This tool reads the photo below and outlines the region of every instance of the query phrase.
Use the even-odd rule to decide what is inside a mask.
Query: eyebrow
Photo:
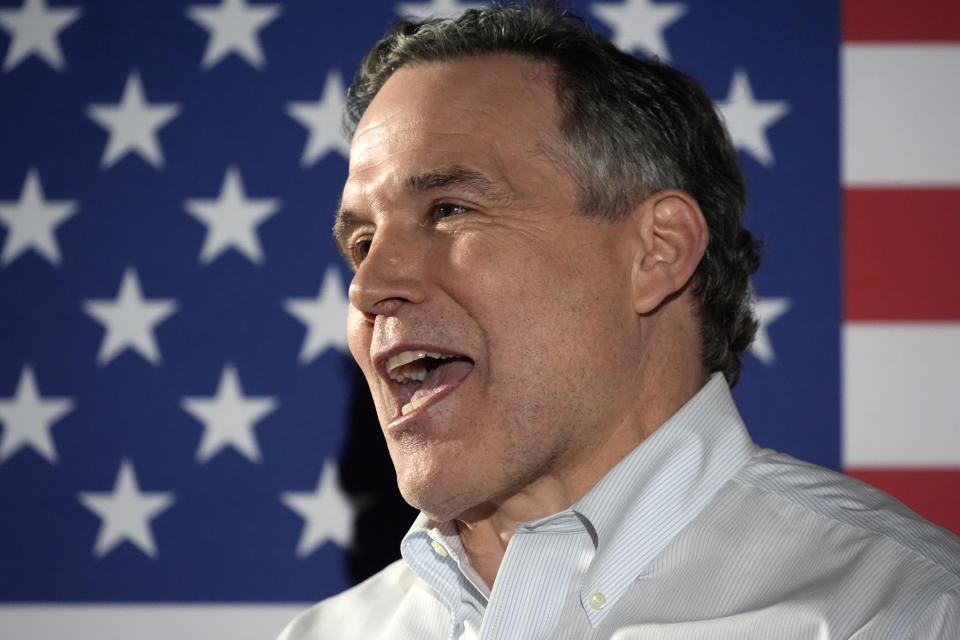
[[[354,229],[362,224],[357,215],[350,210],[344,208],[341,204],[338,208],[335,215],[335,220],[332,231],[333,240],[342,256],[348,263],[352,263],[351,257],[345,244],[346,240]]]
[[[458,165],[454,165],[446,168],[422,173],[411,176],[406,180],[406,187],[409,192],[420,193],[439,188],[451,186],[458,186],[476,193],[486,199],[501,202],[508,199],[507,193],[493,181],[477,171],[470,170]]]
[[[510,198],[507,191],[479,172],[457,165],[412,175],[404,181],[404,191],[411,194],[423,193],[436,189],[453,186],[460,187],[484,199],[497,203],[506,203]],[[345,242],[354,229],[363,224],[362,218],[351,210],[342,206],[337,209],[333,231],[333,238],[341,252],[350,261],[346,252]]]

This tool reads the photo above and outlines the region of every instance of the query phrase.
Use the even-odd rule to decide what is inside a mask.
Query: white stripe
[[[202,638],[206,640],[260,640],[274,638],[293,617],[304,610],[308,605],[102,605],[6,605],[0,605],[0,634],[3,638],[41,640],[162,640]]]
[[[960,185],[960,44],[920,45],[901,45],[849,44],[842,47],[842,116],[844,181],[846,185]]]
[[[843,408],[844,466],[851,467],[958,466],[960,462],[960,323],[937,324],[927,323],[847,323],[843,331]]]

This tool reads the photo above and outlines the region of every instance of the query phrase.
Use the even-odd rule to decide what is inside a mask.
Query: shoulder
[[[337,595],[322,601],[300,614],[289,623],[276,640],[321,640],[327,638],[343,638],[347,630],[356,637],[376,637],[376,630],[369,627],[390,617],[387,612],[397,609],[412,589],[416,588],[418,579],[403,560],[397,560],[363,582]]]
[[[738,542],[756,536],[754,548],[769,566],[792,567],[791,574],[802,579],[804,589],[817,591],[833,617],[858,628],[885,629],[890,633],[876,637],[957,637],[931,631],[943,627],[955,630],[960,614],[960,538],[918,516],[893,497],[854,478],[768,450],[761,450],[735,477],[719,499],[742,520],[748,520],[756,530]]]
[[[889,548],[891,554],[903,555],[951,575],[960,585],[960,537],[925,520],[888,494],[849,476],[769,450],[760,450],[734,479],[742,486],[764,494],[783,506],[784,511],[807,517],[813,525],[818,522],[824,528],[841,529],[860,540]]]
[[[859,631],[872,638],[952,638],[960,615],[960,538],[928,522],[885,493],[842,474],[768,450],[759,450],[710,500],[648,571],[653,575],[669,576],[676,569],[678,592],[712,605],[707,617],[743,610],[747,603],[771,603],[812,614],[829,625],[831,636],[850,637]],[[693,565],[701,579],[694,584],[682,579]]]

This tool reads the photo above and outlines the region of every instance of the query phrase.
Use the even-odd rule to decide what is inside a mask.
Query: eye
[[[372,241],[371,237],[361,237],[350,244],[350,256],[354,264],[355,265],[359,265],[368,255],[371,247]]]
[[[470,210],[468,207],[459,204],[443,202],[445,203],[439,203],[434,206],[432,211],[435,218],[441,219],[456,215],[462,214]]]

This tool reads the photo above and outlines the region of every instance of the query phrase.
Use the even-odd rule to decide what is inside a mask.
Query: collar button
[[[439,541],[435,540],[431,542],[431,545],[436,554],[442,557],[447,557],[448,553],[442,544]]]

